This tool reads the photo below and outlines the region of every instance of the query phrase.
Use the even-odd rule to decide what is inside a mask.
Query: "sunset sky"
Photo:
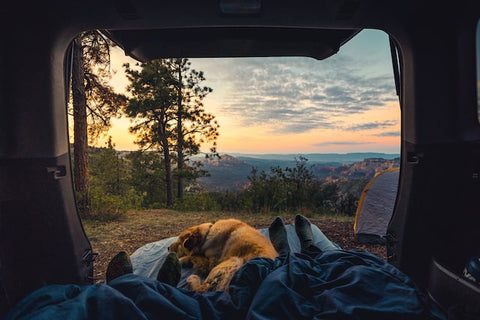
[[[320,153],[375,152],[400,153],[400,111],[395,89],[387,35],[380,31],[364,30],[340,49],[339,53],[323,61],[303,57],[257,58],[191,59],[193,69],[204,71],[206,79],[205,84],[214,90],[204,101],[206,109],[215,115],[221,126],[218,147],[219,153]],[[110,133],[118,150],[136,150],[137,146],[133,144],[135,137],[128,133],[129,119],[116,119]],[[118,92],[123,92],[127,84],[122,67],[123,62],[135,63],[119,50],[114,50],[112,57],[112,70],[116,71],[111,83]]]

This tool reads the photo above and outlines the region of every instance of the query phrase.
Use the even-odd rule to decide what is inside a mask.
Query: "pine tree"
[[[126,98],[122,95],[115,93],[112,87],[106,83],[111,77],[110,66],[110,48],[112,44],[106,37],[97,30],[82,33],[75,38],[73,42],[72,85],[72,111],[74,126],[74,186],[79,198],[78,206],[82,215],[87,215],[90,202],[90,190],[88,156],[88,141],[96,138],[110,127],[110,119],[118,114],[121,108],[126,102]]]
[[[219,134],[218,129],[220,127],[213,114],[206,112],[203,104],[203,100],[207,94],[212,93],[212,88],[200,85],[205,79],[203,72],[195,70],[191,68],[191,62],[185,58],[176,58],[174,59],[165,59],[164,62],[169,68],[172,75],[175,80],[173,90],[175,95],[176,111],[176,155],[177,199],[183,199],[184,195],[184,179],[199,172],[186,165],[190,156],[195,155],[199,153],[201,144],[205,142],[212,142],[211,155],[217,155],[216,150],[216,140]]]
[[[86,100],[84,80],[84,63],[83,54],[82,37],[78,36],[74,41],[72,72],[72,93],[74,128],[74,187],[77,194],[78,205],[81,214],[85,215],[90,203],[90,189],[88,165],[88,144],[87,127]]]
[[[139,145],[142,150],[149,150],[154,149],[159,151],[163,156],[164,160],[166,195],[166,206],[170,208],[173,204],[172,188],[173,182],[172,183],[171,154],[175,137],[175,117],[176,111],[174,107],[172,88],[174,81],[169,69],[163,64],[162,60],[154,60],[149,62],[140,64],[141,70],[131,69],[128,63],[124,65],[128,79],[130,83],[127,89],[131,96],[125,109],[126,115],[134,120],[134,124],[130,128],[130,132],[135,133],[137,136],[135,143]]]
[[[176,163],[175,174],[178,182],[177,197],[183,199],[183,180],[188,176],[195,178],[195,173],[201,172],[187,165],[190,156],[199,153],[201,144],[205,142],[212,142],[211,152],[216,153],[216,146],[215,141],[218,136],[218,124],[215,119],[214,115],[206,112],[202,102],[204,98],[213,89],[206,87],[202,87],[198,84],[205,79],[203,73],[191,69],[189,59],[163,59],[151,61],[138,65],[139,69],[132,69],[127,63],[126,72],[130,84],[127,88],[131,95],[125,111],[127,116],[134,119],[134,124],[129,130],[137,135],[136,143],[144,150],[156,149],[162,154],[164,159],[166,192],[166,201],[167,207],[173,205],[173,191],[172,164]]]

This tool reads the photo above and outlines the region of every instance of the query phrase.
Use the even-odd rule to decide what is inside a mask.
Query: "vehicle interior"
[[[323,60],[335,54],[341,46],[363,29],[379,29],[390,36],[394,74],[401,107],[401,170],[396,204],[387,235],[388,261],[409,276],[444,309],[474,307],[480,302],[480,286],[462,277],[462,271],[470,256],[480,256],[480,243],[478,199],[480,192],[480,125],[478,119],[476,48],[476,31],[480,16],[480,2],[464,0],[454,2],[370,0],[313,1],[231,0],[202,1],[182,0],[169,2],[117,0],[101,2],[88,0],[79,2],[49,2],[11,3],[9,9],[0,10],[2,38],[0,96],[0,316],[30,292],[47,284],[60,283],[92,284],[95,257],[78,215],[72,185],[66,106],[68,100],[73,37],[84,30],[101,29],[130,56],[141,61],[164,57],[240,57],[307,56]]]

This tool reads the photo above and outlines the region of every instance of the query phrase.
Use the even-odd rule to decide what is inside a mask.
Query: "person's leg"
[[[287,233],[283,221],[280,217],[276,217],[268,229],[270,240],[277,252],[281,254],[290,252],[290,247],[288,242]]]
[[[109,263],[107,267],[106,274],[106,281],[107,283],[125,274],[133,273],[133,268],[129,256],[124,250],[115,255]]]
[[[177,285],[180,279],[181,275],[181,266],[177,256],[175,253],[169,253],[166,258],[159,271],[157,275],[157,280],[170,285],[175,286]],[[106,282],[108,283],[113,280],[121,276],[126,274],[133,273],[133,267],[129,255],[124,251],[122,251],[112,258],[107,267],[106,274]]]
[[[300,241],[301,247],[301,252],[310,256],[314,256],[318,254],[324,252],[314,245],[313,234],[310,221],[304,216],[298,214],[295,218],[295,230],[298,237]]]
[[[176,286],[180,280],[181,274],[181,265],[177,256],[174,252],[170,252],[167,256],[157,275],[157,280],[172,286]]]

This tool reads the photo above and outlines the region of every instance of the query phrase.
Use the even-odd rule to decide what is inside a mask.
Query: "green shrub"
[[[117,220],[123,217],[127,212],[127,208],[121,196],[115,195],[105,195],[103,196],[92,196],[91,199],[90,215],[89,218],[97,220],[106,221]]]
[[[99,188],[92,188],[90,196],[90,205],[88,218],[97,220],[106,221],[118,220],[125,216],[128,210],[128,209],[139,208],[141,207],[142,197],[131,190],[122,195],[108,194]]]
[[[220,210],[226,212],[252,211],[251,209],[253,206],[252,200],[245,191],[236,191],[232,192],[210,192],[209,194],[212,199],[216,202]]]
[[[184,199],[175,203],[173,209],[181,211],[214,211],[219,210],[219,206],[215,200],[211,197],[209,193],[199,193],[191,195],[187,195]]]

